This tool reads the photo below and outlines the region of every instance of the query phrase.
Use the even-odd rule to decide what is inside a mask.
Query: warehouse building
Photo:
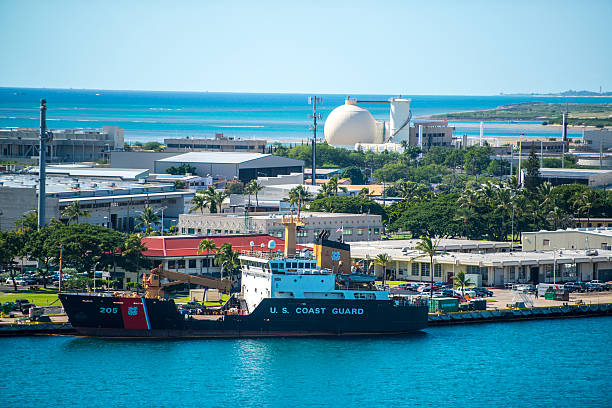
[[[155,161],[155,173],[165,173],[168,168],[181,166],[183,164],[188,164],[195,167],[197,175],[210,175],[216,180],[230,180],[236,178],[243,182],[247,182],[261,176],[272,177],[294,173],[303,173],[304,164],[302,160],[293,159],[269,154],[256,153],[218,152],[191,152],[183,154],[176,155]]]

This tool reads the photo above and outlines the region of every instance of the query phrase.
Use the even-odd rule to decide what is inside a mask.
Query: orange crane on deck
[[[225,293],[229,293],[231,288],[231,281],[224,279],[223,280],[211,277],[197,276],[183,273],[164,270],[161,264],[158,267],[151,270],[150,273],[143,276],[143,282],[145,289],[145,298],[164,298],[166,294],[164,290],[167,287],[179,284],[186,283],[198,285],[208,288],[218,289]],[[168,282],[162,283],[162,279],[168,279]]]

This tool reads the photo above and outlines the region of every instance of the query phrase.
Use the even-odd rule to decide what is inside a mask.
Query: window
[[[195,232],[194,228],[188,228],[188,234],[194,234]]]
[[[545,277],[548,278],[552,278],[553,274],[553,266],[551,265],[543,265],[544,267]]]
[[[190,259],[188,264],[190,269],[196,268],[196,260],[194,259]]]
[[[430,265],[427,263],[421,263],[421,276],[429,276],[430,272]]]
[[[352,235],[353,231],[352,232],[352,228],[343,228],[342,233],[342,235]]]
[[[184,259],[182,260],[178,260],[177,265],[179,270],[180,269],[184,269],[185,267],[185,261]]]
[[[435,264],[434,267],[434,277],[441,277],[442,275],[441,264]]]
[[[168,269],[175,269],[176,267],[176,261],[172,260],[170,261],[168,261]]]
[[[215,229],[215,234],[221,234],[221,229]]]
[[[543,246],[550,246],[550,240],[547,239],[543,239]]]
[[[512,282],[516,281],[515,280],[515,266],[510,266],[508,270],[509,270],[509,280]]]
[[[411,272],[412,276],[419,276],[419,264],[413,262],[411,265]]]
[[[198,234],[202,232],[201,228],[198,228],[197,230]]]
[[[207,229],[206,232],[207,235],[210,235],[211,230],[209,229]]]
[[[185,228],[183,228],[185,227],[181,228],[181,233],[184,234],[185,234]]]
[[[374,234],[379,234],[379,228],[374,228]]]
[[[359,236],[363,235],[364,229],[362,228],[358,228],[357,231],[357,235],[361,235]]]
[[[307,230],[303,229],[299,229],[298,231],[297,229],[297,237],[307,237],[308,235],[308,234]]]

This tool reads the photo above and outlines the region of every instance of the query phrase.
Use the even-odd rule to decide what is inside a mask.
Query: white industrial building
[[[605,128],[603,129],[584,129],[582,137],[584,147],[591,151],[599,152],[600,151],[607,151],[612,148],[612,129]]]
[[[306,225],[297,231],[297,243],[302,244],[312,243],[321,231],[325,230],[329,232],[329,239],[340,241],[358,241],[379,240],[382,233],[382,220],[380,215],[310,212],[302,212],[301,216]],[[269,234],[278,238],[284,238],[284,226],[280,224],[281,214],[263,214],[259,213],[245,214],[203,214],[193,213],[179,215],[179,231],[183,234],[210,236],[240,233],[260,233]]]
[[[115,126],[103,126],[102,131],[68,129],[64,130],[52,130],[53,137],[47,143],[47,162],[51,163],[74,162],[92,162],[104,158],[111,151],[124,148],[124,130]],[[0,129],[0,159],[6,159],[17,160],[30,163],[37,162],[39,154],[39,129],[18,128],[16,129]]]
[[[592,187],[606,187],[612,185],[612,170],[598,169],[581,169],[559,168],[539,168],[541,179],[544,181],[550,182],[553,186],[565,184],[583,184]],[[526,173],[526,170],[522,169],[523,177]]]
[[[136,219],[147,205],[152,207],[161,218],[164,210],[164,223],[166,227],[176,223],[179,215],[185,210],[185,198],[195,195],[190,191],[176,191],[174,184],[150,183],[143,179],[135,180],[127,180],[131,170],[126,171],[125,177],[117,176],[117,169],[107,169],[113,177],[106,177],[100,172],[97,177],[86,176],[76,177],[53,175],[48,175],[46,179],[46,220],[47,224],[53,218],[65,221],[62,216],[64,208],[77,200],[82,209],[90,212],[90,216],[78,218],[80,222],[104,226],[123,231],[131,231],[136,223]],[[37,210],[38,176],[27,174],[0,174],[0,225],[3,230],[13,229],[15,221],[28,212]]]
[[[226,137],[221,133],[216,133],[214,138],[164,138],[165,152],[178,152],[201,151],[234,152],[254,152],[265,153],[267,141],[259,139],[244,139],[240,138]]]

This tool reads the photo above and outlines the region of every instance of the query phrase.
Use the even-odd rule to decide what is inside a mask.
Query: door
[[[539,284],[539,267],[535,266],[530,268],[530,280],[532,284]]]

